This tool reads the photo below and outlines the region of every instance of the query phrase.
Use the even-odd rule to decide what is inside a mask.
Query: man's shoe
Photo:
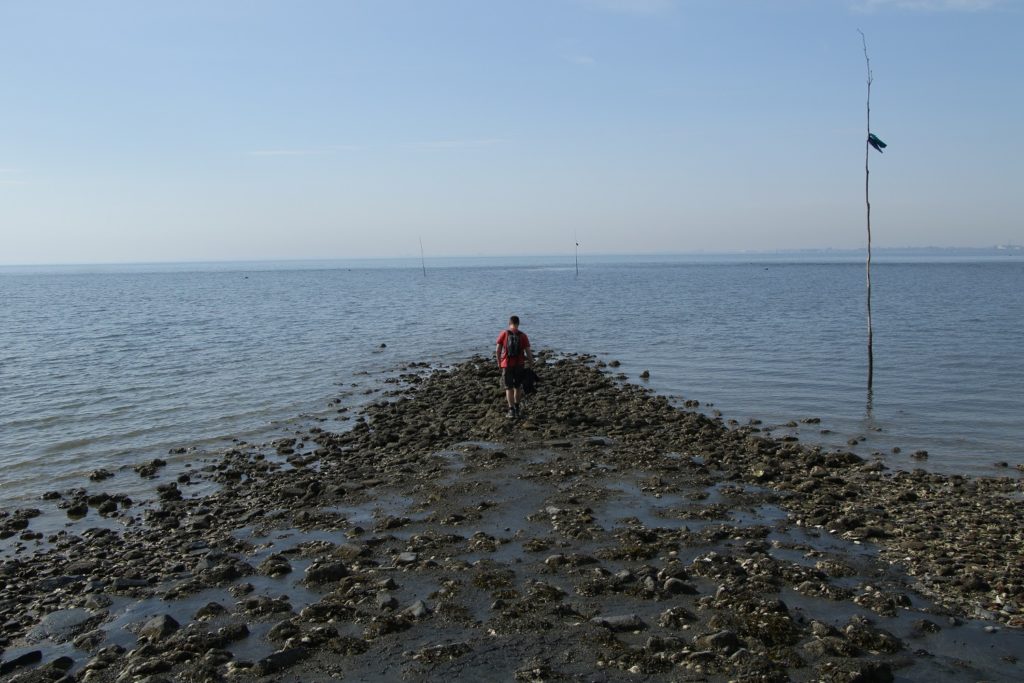
[[[514,418],[517,417],[517,413],[516,413],[515,409],[510,407],[506,413],[506,417],[510,418]]]

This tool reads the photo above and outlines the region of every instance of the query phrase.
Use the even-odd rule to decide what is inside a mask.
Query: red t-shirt
[[[500,367],[504,368],[507,367],[524,365],[525,361],[525,350],[530,347],[530,343],[526,334],[522,331],[518,331],[520,343],[520,353],[516,356],[508,358],[506,352],[506,339],[511,330],[504,330],[499,335],[497,339],[497,345],[501,347],[500,358]]]

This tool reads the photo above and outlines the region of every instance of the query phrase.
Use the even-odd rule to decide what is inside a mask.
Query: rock
[[[676,606],[666,610],[659,615],[658,624],[665,628],[670,628],[679,629],[685,624],[697,621],[697,616],[683,606]]]
[[[106,638],[106,634],[103,630],[97,629],[96,630],[88,631],[74,638],[72,642],[74,646],[80,650],[87,651],[93,650],[99,646]]]
[[[375,603],[378,609],[384,609],[391,610],[396,609],[399,603],[397,599],[387,591],[380,591],[375,598]]]
[[[143,477],[148,478],[154,477],[158,469],[167,465],[166,461],[157,458],[147,463],[138,465],[134,467],[134,471]]]
[[[266,596],[257,596],[259,597],[249,598],[241,603],[243,608],[247,611],[254,614],[267,615],[283,612],[291,612],[291,604],[287,596],[282,596],[277,598],[273,598]]]
[[[962,585],[965,590],[973,592],[980,592],[990,590],[990,584],[982,577],[977,574],[972,573],[965,575],[962,579]]]
[[[409,565],[417,563],[419,558],[417,553],[413,552],[402,552],[397,555],[395,559],[395,565]]]
[[[278,552],[269,556],[257,566],[256,570],[258,574],[272,577],[277,577],[285,575],[292,571],[292,566],[286,557]]]
[[[158,498],[164,501],[177,501],[183,499],[183,495],[176,482],[171,482],[157,487]]]
[[[560,554],[556,554],[547,557],[544,561],[545,565],[552,568],[556,568],[566,563],[566,559],[565,555]]]
[[[103,615],[97,615],[84,608],[71,608],[69,609],[56,610],[45,615],[27,634],[27,639],[33,642],[39,642],[45,639],[55,642],[65,642],[72,639],[75,635],[92,628],[101,620]]]
[[[97,482],[102,481],[110,478],[114,476],[114,474],[103,468],[98,469],[89,474],[89,480]]]
[[[49,663],[47,666],[62,671],[69,671],[74,665],[74,660],[68,656],[61,656]]]
[[[629,615],[602,616],[591,618],[591,623],[607,628],[612,631],[634,631],[646,629],[647,626],[640,617],[635,614],[627,614]]]
[[[217,630],[218,637],[228,644],[243,639],[249,636],[250,632],[247,626],[243,623],[234,623],[223,626]]]
[[[240,598],[253,592],[255,588],[251,583],[247,582],[234,585],[228,588],[228,592],[232,595]]]
[[[143,625],[139,632],[140,636],[147,638],[151,641],[156,642],[164,639],[175,632],[180,628],[180,624],[174,619],[168,615],[164,614],[151,619]]]
[[[314,584],[326,583],[336,581],[349,575],[349,570],[343,563],[334,561],[318,561],[308,567],[305,573],[307,582]]]
[[[300,628],[293,620],[289,619],[281,622],[270,629],[267,634],[268,639],[276,641],[284,641],[302,632]]]
[[[739,649],[740,645],[740,640],[734,631],[724,630],[713,634],[708,635],[695,639],[695,644],[700,647],[715,650],[723,650],[730,653]]]
[[[697,594],[697,590],[694,586],[676,578],[667,578],[663,585],[663,590],[668,593],[675,594]]]
[[[873,661],[854,661],[850,662],[843,662],[829,667],[827,675],[822,676],[820,680],[837,681],[847,681],[851,683],[892,683],[894,677],[891,664],[887,662]]]
[[[15,669],[37,663],[42,660],[42,650],[34,650],[22,654],[9,660],[3,661],[0,665],[0,675],[5,675],[15,670]]]
[[[813,620],[810,625],[811,631],[814,635],[820,638],[838,636],[839,632],[837,629],[830,625],[817,620]]]
[[[188,522],[190,528],[194,530],[197,529],[209,529],[213,527],[215,521],[210,514],[201,514],[200,515],[196,515],[190,518]]]
[[[431,611],[427,605],[421,600],[417,600],[409,607],[404,610],[404,614],[413,619],[421,619],[429,615]]]
[[[42,579],[38,584],[39,588],[45,591],[52,591],[84,580],[85,577],[81,575],[61,575]]]
[[[195,613],[194,618],[198,620],[210,618],[226,613],[227,609],[219,603],[215,602],[209,602]]]
[[[253,668],[257,675],[264,676],[284,670],[293,666],[309,655],[309,651],[303,647],[296,647],[275,652],[258,661]]]
[[[377,530],[392,530],[400,528],[409,524],[411,520],[407,517],[397,516],[388,516],[380,521],[377,526]]]
[[[866,650],[888,653],[895,653],[903,648],[903,643],[896,637],[886,631],[870,626],[867,621],[860,617],[854,617],[845,628],[844,632],[848,640],[854,644]]]
[[[82,501],[82,502],[73,503],[66,509],[66,513],[69,518],[80,518],[86,516],[88,513],[88,506],[86,502]]]
[[[750,471],[752,476],[759,481],[764,481],[773,479],[778,476],[779,472],[775,467],[761,463],[752,467]]]

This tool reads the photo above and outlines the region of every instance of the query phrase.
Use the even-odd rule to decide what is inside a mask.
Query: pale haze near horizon
[[[437,1],[35,2],[12,0],[0,3],[0,264],[395,257],[427,257],[573,253],[611,254],[864,247],[864,183],[866,70],[859,29],[865,32],[873,71],[870,127],[890,147],[870,155],[873,245],[983,247],[1023,241],[1024,117],[1024,4],[1019,0],[539,0],[508,3]]]

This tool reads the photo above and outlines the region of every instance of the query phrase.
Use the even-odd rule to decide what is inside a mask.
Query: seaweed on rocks
[[[0,667],[42,680],[423,680],[783,680],[886,681],[901,669],[926,678],[937,666],[1009,681],[1023,673],[1012,652],[1024,642],[1024,544],[1019,477],[974,478],[891,470],[847,452],[832,452],[702,413],[607,374],[595,356],[540,353],[542,384],[518,420],[507,419],[493,361],[480,356],[441,370],[417,366],[335,432],[316,420],[283,429],[264,445],[237,442],[175,482],[153,482],[153,501],[137,504],[116,493],[65,492],[43,502],[85,516],[37,547],[0,562]],[[981,618],[990,644],[951,655],[944,651],[956,631]],[[22,509],[0,516],[0,533],[30,534],[38,512]],[[153,459],[136,470],[152,478],[167,464]],[[194,496],[199,481],[216,484]],[[116,483],[97,471],[92,482]]]

